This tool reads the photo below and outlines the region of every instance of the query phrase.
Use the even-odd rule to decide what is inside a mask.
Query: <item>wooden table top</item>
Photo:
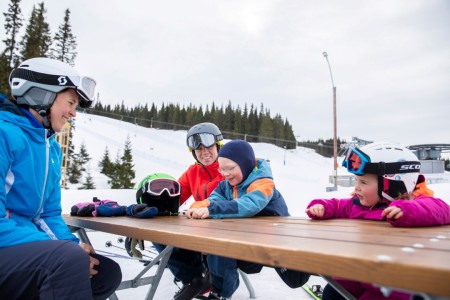
[[[361,220],[335,219],[318,221],[297,217],[260,217],[240,219],[194,220],[182,216],[174,217],[157,217],[150,219],[139,219],[127,217],[91,217],[83,218],[64,215],[64,219],[68,225],[96,230],[145,240],[187,249],[260,263],[272,266],[280,266],[323,275],[340,277],[367,282],[371,282],[390,287],[450,297],[450,225],[444,226],[413,228],[396,228],[385,222]]]

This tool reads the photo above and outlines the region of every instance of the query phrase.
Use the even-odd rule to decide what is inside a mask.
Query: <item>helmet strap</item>
[[[50,112],[50,108],[46,109],[47,110],[39,109],[39,110],[34,107],[29,107],[32,109],[33,109],[38,112],[38,113],[42,118],[41,125],[42,123],[43,127],[49,131],[49,135],[51,135],[55,133],[55,132],[52,127],[51,121],[49,118]]]
[[[378,176],[378,197],[379,195],[380,199],[383,199],[383,195],[384,181],[382,176]]]
[[[196,162],[200,163],[198,160],[198,159],[195,153],[195,150],[192,150],[191,152],[193,156],[196,161]]]
[[[42,118],[42,125],[50,131],[50,135],[54,133],[51,123],[50,119],[48,117],[50,114],[50,110],[56,98],[57,93],[48,91],[41,88],[34,87],[27,91],[23,96],[17,97],[17,104],[19,105],[28,107],[36,111]]]
[[[47,116],[48,115],[46,115],[42,117],[42,124],[44,127],[45,128],[49,130],[53,131],[51,124],[51,122]]]

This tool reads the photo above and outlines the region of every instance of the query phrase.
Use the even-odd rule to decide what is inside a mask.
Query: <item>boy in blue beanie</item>
[[[270,166],[264,159],[257,159],[250,144],[242,140],[234,140],[225,144],[220,150],[218,156],[219,170],[225,178],[207,199],[193,203],[186,213],[188,218],[201,219],[211,218],[215,219],[222,218],[238,218],[258,216],[289,216],[289,212],[283,197],[275,187]],[[239,278],[237,268],[257,270],[257,264],[237,260],[208,254],[207,260],[212,276],[212,291],[207,299],[229,299],[239,286]],[[286,284],[292,288],[302,286],[309,278],[309,274],[280,268],[275,269]],[[260,264],[257,272],[263,267]]]

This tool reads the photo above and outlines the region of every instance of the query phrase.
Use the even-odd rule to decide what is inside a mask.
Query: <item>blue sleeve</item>
[[[49,231],[48,234],[54,235],[56,239],[61,240],[71,240],[75,242],[75,243],[79,243],[79,239],[70,231],[68,227],[65,223],[61,215],[62,211],[61,206],[61,195],[60,188],[55,188],[53,192],[50,196],[45,207],[44,206],[44,211],[41,215],[41,219],[42,223],[41,227],[48,227]]]
[[[13,160],[11,146],[8,142],[9,138],[4,130],[0,130],[0,248],[33,241],[42,240],[47,240],[50,238],[44,233],[37,231],[35,227],[18,226],[16,222],[10,219],[6,207],[6,190],[9,185],[6,181],[9,173],[12,160]],[[0,122],[0,126],[4,126],[3,122]]]

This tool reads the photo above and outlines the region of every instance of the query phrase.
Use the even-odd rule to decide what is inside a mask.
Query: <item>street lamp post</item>
[[[336,192],[337,188],[337,127],[336,106],[336,88],[334,84],[331,68],[328,58],[328,56],[327,52],[323,52],[323,55],[326,59],[329,69],[332,83],[333,91],[333,146],[334,168],[334,189]]]

